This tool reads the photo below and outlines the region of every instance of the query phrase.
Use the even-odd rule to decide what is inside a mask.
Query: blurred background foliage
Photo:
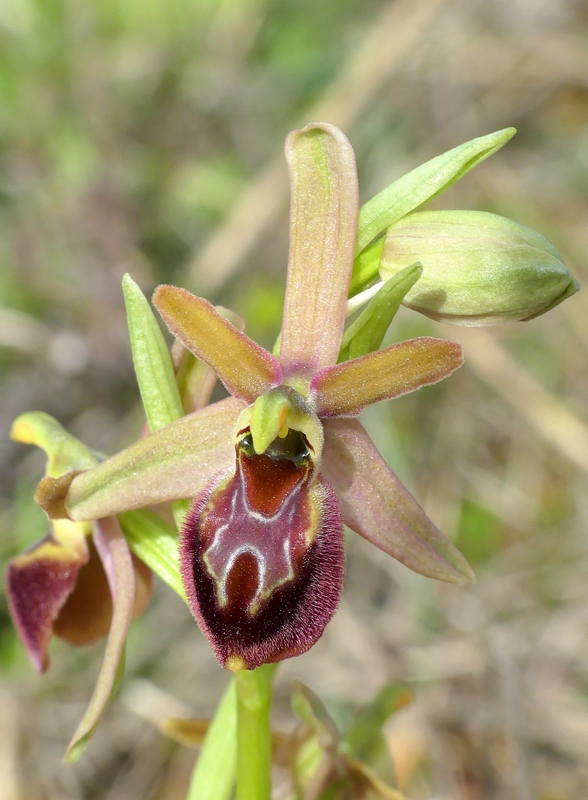
[[[44,533],[46,524],[31,495],[42,470],[43,457],[7,439],[13,417],[32,408],[50,412],[90,446],[111,453],[136,437],[142,423],[126,331],[120,280],[128,270],[148,294],[158,282],[175,282],[243,314],[251,336],[270,346],[279,327],[287,251],[287,174],[280,148],[287,131],[318,117],[342,126],[355,147],[364,200],[418,163],[468,139],[513,124],[520,132],[509,145],[434,202],[434,207],[492,210],[534,226],[552,239],[581,283],[586,283],[588,247],[588,12],[582,0],[336,0],[1,0],[0,10],[0,555],[5,561]],[[292,727],[288,698],[292,679],[302,679],[345,719],[390,681],[405,681],[414,701],[392,717],[384,732],[400,785],[410,799],[573,800],[588,796],[588,492],[588,302],[584,290],[544,318],[482,331],[449,328],[402,310],[389,333],[392,341],[427,333],[457,339],[464,344],[468,364],[448,381],[369,411],[364,421],[380,449],[443,530],[455,540],[478,572],[478,585],[463,590],[419,578],[354,536],[349,537],[347,586],[340,610],[316,648],[283,666],[277,679],[276,727]],[[0,785],[5,799],[182,798],[195,754],[166,740],[152,723],[169,714],[210,715],[226,681],[185,607],[160,586],[147,613],[132,627],[126,681],[82,761],[70,768],[59,760],[92,689],[102,645],[78,652],[55,642],[50,671],[41,679],[32,673],[1,606],[0,649]],[[277,797],[285,778],[276,772]]]

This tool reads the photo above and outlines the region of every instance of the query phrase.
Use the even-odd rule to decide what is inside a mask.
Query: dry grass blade
[[[522,367],[507,352],[490,334],[482,330],[468,331],[459,330],[451,336],[463,345],[466,363],[476,375],[502,397],[557,450],[583,471],[588,473],[588,425],[546,390]]]

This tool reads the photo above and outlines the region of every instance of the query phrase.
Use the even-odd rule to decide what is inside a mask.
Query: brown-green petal
[[[394,344],[389,347],[326,369],[317,374],[313,380],[311,390],[315,397],[316,411],[319,417],[336,417],[357,416],[366,406],[382,400],[389,399],[414,391],[420,387],[438,382],[462,365],[463,357],[460,345],[444,340],[427,337],[423,337]]]
[[[104,565],[111,591],[113,603],[113,613],[103,661],[95,688],[89,705],[68,747],[65,757],[66,761],[75,761],[82,753],[100,717],[116,688],[124,665],[124,648],[128,631],[133,615],[135,600],[135,576],[132,557],[123,533],[116,518],[111,517],[97,521],[94,526],[94,540]]]
[[[210,402],[210,398],[217,379],[216,374],[209,365],[197,358],[179,339],[175,339],[171,349],[171,356],[175,372],[175,377],[182,401],[184,413],[188,414],[205,406]],[[245,331],[245,321],[234,312],[221,306],[216,306],[215,310],[241,332]]]
[[[184,289],[162,284],[154,293],[153,302],[172,333],[195,355],[210,366],[233,395],[248,402],[252,402],[261,394],[281,383],[282,373],[277,359],[250,339],[216,311],[214,307],[204,299],[196,297]]]

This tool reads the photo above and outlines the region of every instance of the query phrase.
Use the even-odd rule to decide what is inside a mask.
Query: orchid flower
[[[144,609],[151,594],[152,573],[129,549],[116,517],[92,522],[75,522],[67,519],[51,520],[51,530],[45,537],[8,563],[6,578],[9,606],[18,632],[33,665],[38,672],[44,672],[49,665],[48,646],[53,634],[75,645],[89,644],[115,630],[124,631],[120,638],[122,648],[130,621]],[[20,442],[37,445],[47,453],[47,475],[57,478],[68,471],[92,468],[98,461],[90,450],[68,433],[50,416],[41,412],[30,412],[20,416],[12,426],[12,438]]]
[[[48,646],[54,635],[75,646],[87,645],[107,635],[104,658],[90,703],[76,730],[66,754],[66,760],[76,760],[82,753],[122,674],[125,644],[131,621],[143,611],[149,600],[152,588],[152,572],[130,549],[117,517],[111,516],[89,522],[53,518],[49,533],[21,554],[10,560],[6,569],[6,586],[9,608],[17,631],[34,668],[43,673],[49,666]],[[88,448],[64,430],[58,422],[44,412],[29,412],[17,417],[10,433],[14,441],[40,446],[48,456],[46,470],[48,479],[58,481],[63,474],[90,468],[97,464],[97,458]]]
[[[205,300],[173,286],[159,286],[152,301],[175,337],[221,379],[231,396],[187,415],[145,437],[94,468],[41,482],[37,497],[50,516],[84,522],[175,499],[193,499],[180,534],[180,572],[190,608],[222,665],[234,670],[251,669],[305,652],[318,640],[336,610],[342,590],[344,567],[343,524],[419,574],[461,585],[474,578],[464,558],[440,532],[386,464],[356,416],[367,406],[442,380],[463,363],[460,345],[428,337],[403,342],[339,363],[356,243],[358,192],[354,153],[345,135],[329,124],[312,124],[287,136],[286,151],[291,183],[290,250],[282,330],[277,355],[273,355],[247,337]]]

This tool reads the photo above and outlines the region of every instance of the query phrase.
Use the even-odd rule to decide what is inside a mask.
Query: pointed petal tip
[[[136,597],[135,573],[131,554],[122,530],[116,517],[108,517],[95,522],[93,528],[93,537],[111,585],[112,597],[112,613],[103,661],[92,697],[84,715],[74,734],[63,759],[70,763],[75,761],[81,756],[93,733],[96,725],[105,708],[110,701],[124,673],[124,648],[133,613]]]
[[[473,586],[476,582],[476,576],[472,569],[463,556],[445,536],[435,529],[436,535],[429,540],[426,547],[422,547],[423,542],[410,541],[415,533],[420,536],[422,532],[412,531],[402,544],[399,552],[390,554],[397,560],[411,570],[425,577],[441,581],[459,587]],[[429,537],[434,527],[430,522]],[[372,542],[382,549],[381,545]]]

